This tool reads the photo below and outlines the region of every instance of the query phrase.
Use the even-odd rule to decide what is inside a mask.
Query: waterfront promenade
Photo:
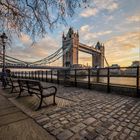
[[[55,106],[50,105],[51,103],[51,97],[45,100],[47,106],[38,111],[34,111],[37,106],[38,100],[35,96],[27,96],[19,98],[20,99],[14,98],[18,95],[15,93],[9,95],[9,90],[4,90],[0,89],[0,139],[5,140],[10,140],[10,138],[19,140],[30,139],[42,140],[44,139],[49,140],[53,139],[64,140],[123,140],[140,140],[140,98],[136,98],[110,93],[97,92],[97,91],[72,87],[65,87],[62,85],[57,85],[58,91],[56,99],[57,105]]]

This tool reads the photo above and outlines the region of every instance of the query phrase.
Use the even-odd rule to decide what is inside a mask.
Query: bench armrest
[[[42,87],[43,91],[44,89],[48,89],[52,88],[56,91],[53,92],[55,93],[57,92],[57,88],[54,86],[51,86],[47,87]]]

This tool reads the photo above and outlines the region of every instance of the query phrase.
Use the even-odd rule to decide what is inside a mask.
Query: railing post
[[[137,71],[136,84],[136,92],[137,96],[140,96],[139,93],[139,73],[140,75],[139,70],[139,66],[137,66]]]
[[[110,90],[110,70],[108,66],[107,71],[107,91],[109,94]]]
[[[37,80],[41,80],[39,79],[40,77],[39,78],[40,71],[37,71],[38,76]]]
[[[17,78],[19,78],[19,70],[17,73]]]
[[[32,71],[32,78],[35,79],[34,76],[34,71]]]
[[[46,83],[48,80],[48,75],[47,77],[48,74],[46,69]]]
[[[29,79],[31,79],[31,72],[29,70]]]
[[[43,75],[43,71],[41,71],[42,77],[42,81],[44,81]]]
[[[25,70],[25,80],[27,78],[27,74]]]
[[[51,82],[53,82],[53,72],[51,68]]]
[[[20,70],[19,72],[19,79],[20,77]]]
[[[22,77],[23,79],[25,74],[23,70],[23,77]]]
[[[77,87],[77,69],[75,69],[75,81],[74,84],[75,82],[75,87]]]
[[[90,75],[90,67],[88,70],[88,88],[90,89],[91,88]]]
[[[59,84],[59,70],[57,70],[57,84]]]
[[[97,68],[97,81],[95,82],[99,83],[99,80],[100,68]]]

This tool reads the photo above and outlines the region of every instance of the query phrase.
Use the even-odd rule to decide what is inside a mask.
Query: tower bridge
[[[63,52],[68,48],[69,48],[67,52],[64,54],[63,55],[63,66],[66,67],[70,67],[76,64],[78,64],[79,51],[81,51],[92,55],[92,67],[97,67],[95,66],[104,67],[104,54],[105,50],[104,45],[103,45],[99,42],[98,41],[96,45],[94,46],[96,47],[85,45],[87,44],[83,44],[79,42],[79,36],[78,32],[74,32],[72,28],[69,28],[69,30],[67,34],[65,35],[63,34],[62,40],[62,44]]]
[[[79,42],[79,36],[78,32],[74,32],[72,28],[69,28],[68,32],[65,36],[63,33],[62,40],[62,47],[60,47],[57,51],[42,59],[38,60],[34,62],[29,62],[17,59],[14,57],[13,57],[6,55],[5,58],[5,62],[6,66],[10,67],[19,67],[23,68],[27,67],[29,68],[33,67],[37,67],[48,66],[47,64],[50,64],[56,61],[61,58],[62,58],[63,67],[73,67],[73,65],[78,64],[79,55],[79,51],[81,51],[92,55],[92,67],[97,67],[95,66],[104,67],[104,59],[107,64],[107,62],[104,56],[105,49],[103,45],[99,42],[94,46],[96,47],[85,45],[87,44],[81,44],[83,43]],[[2,65],[3,59],[3,55],[0,51],[0,62]],[[2,66],[1,64],[0,67]]]

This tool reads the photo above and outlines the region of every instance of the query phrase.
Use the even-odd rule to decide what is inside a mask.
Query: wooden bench
[[[57,92],[57,88],[54,86],[44,87],[41,83],[41,82],[37,80],[25,79],[19,79],[18,81],[20,89],[19,96],[17,97],[20,97],[22,92],[25,90],[29,93],[29,95],[35,94],[40,100],[39,106],[38,106],[37,110],[41,108],[42,104],[44,98],[51,96],[53,96],[53,104],[56,105],[55,98]]]

